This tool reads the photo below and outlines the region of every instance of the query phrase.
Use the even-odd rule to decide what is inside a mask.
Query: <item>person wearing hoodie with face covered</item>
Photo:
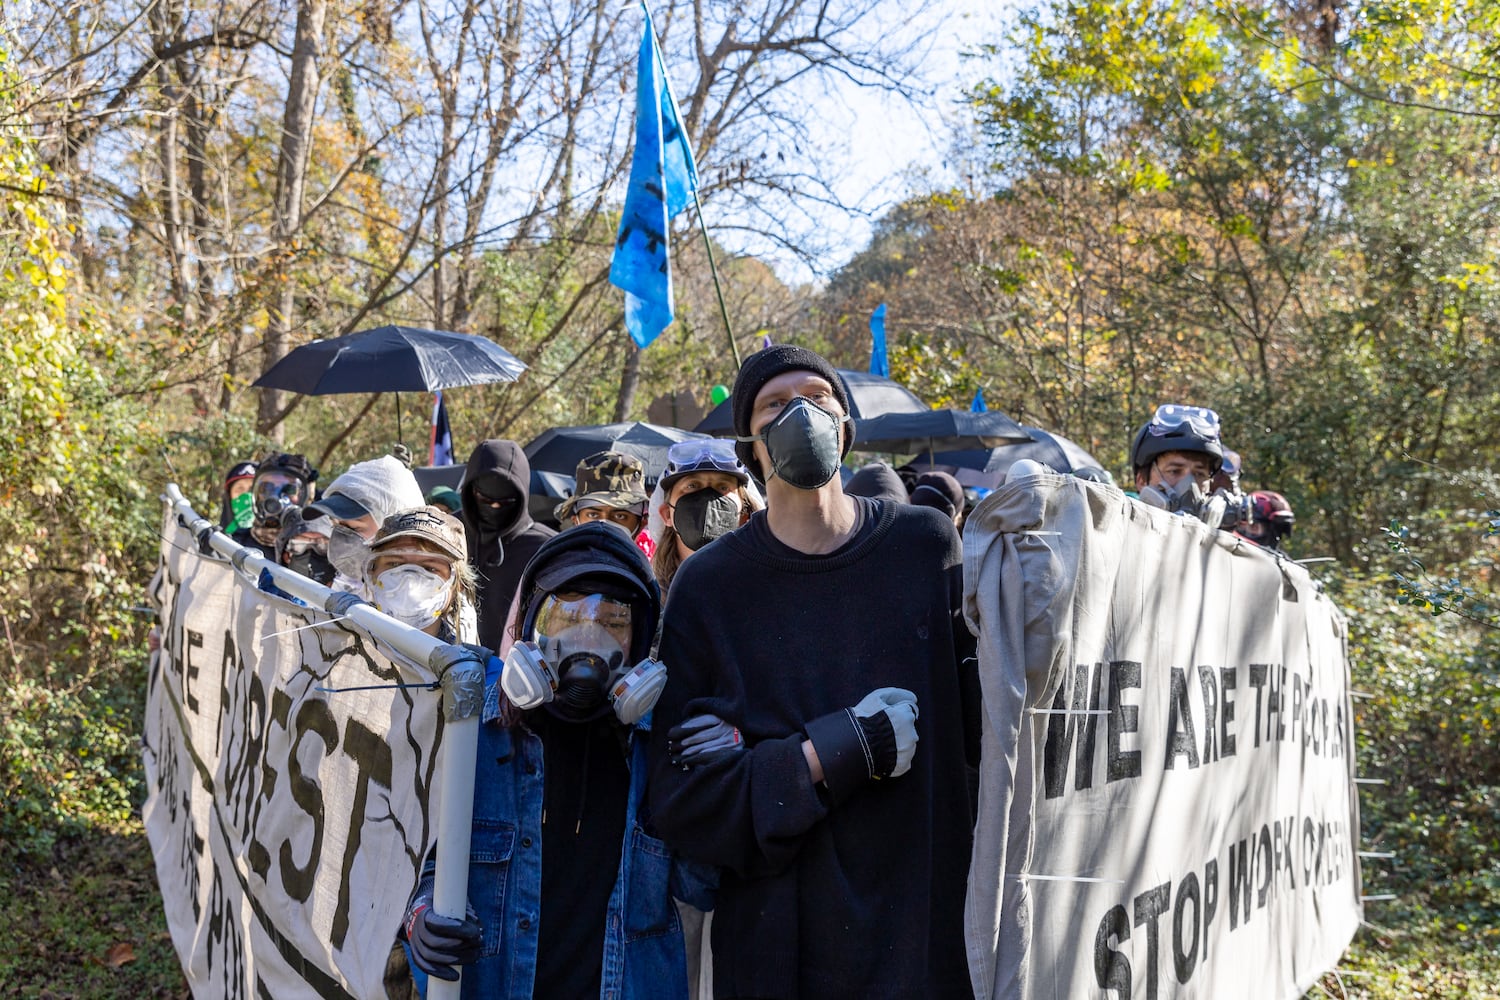
[[[492,439],[481,442],[471,453],[460,490],[463,519],[467,528],[469,561],[478,575],[478,633],[480,643],[492,649],[505,648],[504,633],[514,597],[525,567],[545,541],[558,532],[531,519],[527,506],[531,475],[530,463],[520,445],[510,440]]]

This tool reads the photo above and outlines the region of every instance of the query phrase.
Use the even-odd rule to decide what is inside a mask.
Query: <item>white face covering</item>
[[[404,623],[418,629],[425,629],[434,623],[449,604],[452,590],[452,582],[427,569],[414,565],[400,565],[382,572],[374,581],[371,589],[373,602],[379,610]]]
[[[345,576],[355,580],[360,578],[368,553],[367,542],[359,533],[343,525],[337,525],[332,528],[327,554],[337,571]]]

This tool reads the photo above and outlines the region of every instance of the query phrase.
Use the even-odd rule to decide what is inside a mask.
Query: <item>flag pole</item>
[[[737,372],[741,366],[742,361],[739,353],[724,299],[710,239],[696,185],[692,190],[693,199],[703,238],[718,303]]]

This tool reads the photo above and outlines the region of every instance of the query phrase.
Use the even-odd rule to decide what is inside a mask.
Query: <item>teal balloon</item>
[[[730,390],[722,384],[716,384],[711,388],[710,397],[712,404],[716,406],[721,404],[729,398],[730,394]]]

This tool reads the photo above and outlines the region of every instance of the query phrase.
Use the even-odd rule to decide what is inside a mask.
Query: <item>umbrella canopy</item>
[[[439,486],[447,487],[455,490],[459,489],[466,471],[466,464],[450,464],[439,466],[416,466],[411,470],[424,496]]]
[[[996,411],[977,412],[948,409],[928,410],[918,413],[890,413],[856,421],[855,449],[899,454],[932,453],[945,449],[966,448],[993,448],[1010,443],[1032,441],[1031,435],[1008,416]]]
[[[856,419],[867,418],[889,413],[922,413],[929,409],[917,396],[904,386],[887,378],[865,372],[837,369],[844,382],[851,402],[851,416]],[[716,436],[730,436],[734,434],[731,399],[719,404],[694,428],[694,432]]]
[[[539,482],[537,473],[552,473],[567,479],[567,490],[570,495],[577,464],[580,460],[598,452],[609,450],[632,455],[640,459],[644,467],[648,492],[666,467],[668,447],[680,441],[708,436],[696,432],[640,422],[625,422],[612,424],[551,428],[523,447],[533,471],[533,494]]]
[[[306,395],[354,393],[434,391],[458,386],[515,381],[528,367],[508,351],[488,339],[473,335],[400,326],[384,326],[329,339],[318,340],[293,349],[252,384],[257,387],[285,389]]]
[[[932,456],[930,468],[950,472],[964,485],[994,489],[1004,482],[1009,469],[1016,461],[1027,459],[1041,462],[1060,472],[1072,472],[1087,467],[1102,468],[1097,460],[1080,446],[1066,438],[1034,427],[1022,425],[1033,440],[989,449],[956,450],[938,452]]]

